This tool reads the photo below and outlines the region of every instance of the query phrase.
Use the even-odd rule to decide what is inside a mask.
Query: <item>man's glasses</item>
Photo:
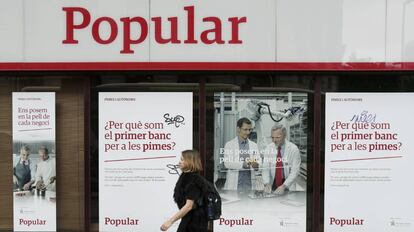
[[[248,131],[250,132],[254,129],[248,128],[239,128],[243,131]]]

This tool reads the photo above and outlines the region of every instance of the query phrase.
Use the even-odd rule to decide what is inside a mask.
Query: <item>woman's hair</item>
[[[200,155],[198,151],[196,150],[183,150],[182,153],[183,160],[185,160],[187,165],[186,164],[185,170],[182,171],[198,172],[202,170],[202,167]]]

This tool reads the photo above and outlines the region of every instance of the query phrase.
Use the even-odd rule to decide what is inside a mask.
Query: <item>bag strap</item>
[[[204,192],[206,187],[205,181],[204,177],[199,174],[197,174],[195,179],[194,181],[197,186]]]

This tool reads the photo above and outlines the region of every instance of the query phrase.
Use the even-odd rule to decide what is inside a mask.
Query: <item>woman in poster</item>
[[[177,232],[207,232],[208,222],[203,208],[197,208],[195,202],[195,201],[201,197],[202,193],[200,188],[196,186],[195,181],[198,177],[202,167],[200,156],[198,152],[194,150],[184,150],[182,153],[179,165],[182,172],[176,184],[174,191],[174,200],[180,210],[170,218],[170,219],[163,223],[160,229],[163,231],[167,231],[173,223],[180,219],[181,219]]]

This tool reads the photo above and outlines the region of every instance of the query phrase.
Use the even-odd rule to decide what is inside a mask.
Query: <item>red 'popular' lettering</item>
[[[105,225],[109,225],[117,227],[122,226],[139,225],[139,219],[127,217],[128,218],[113,218],[105,217],[105,222],[104,220]]]
[[[46,220],[38,219],[39,218],[35,219],[24,219],[20,218],[19,221],[19,225],[23,225],[28,227],[32,226],[41,225],[46,225],[47,221]]]
[[[241,23],[245,23],[247,22],[247,18],[245,17],[240,18],[234,17],[227,19],[231,22],[232,26],[232,39],[228,42],[231,44],[242,44],[242,40],[239,39],[239,26]]]
[[[134,51],[130,49],[131,44],[139,44],[143,42],[146,38],[148,34],[148,25],[145,19],[141,17],[136,17],[130,18],[124,17],[126,18],[120,18],[123,23],[124,34],[123,35],[124,42],[123,43],[123,48],[124,49],[119,52],[124,54],[128,53],[134,53]],[[140,36],[136,39],[135,40],[131,38],[131,24],[132,22],[137,23],[140,25]]]
[[[177,44],[181,42],[178,38],[178,22],[177,17],[174,17],[168,18],[168,21],[170,21],[171,28],[170,29],[171,33],[170,34],[170,38],[166,39],[162,38],[162,24],[161,22],[162,18],[160,17],[155,17],[151,19],[154,23],[155,27],[155,38],[156,42],[161,44],[165,44],[170,42],[174,44]]]
[[[187,15],[182,20],[186,20],[187,27],[185,28],[187,31],[185,40],[180,39],[178,33],[179,17],[170,17],[166,19],[170,22],[170,27],[163,27],[162,17],[158,16],[150,19],[153,24],[150,25],[145,18],[139,16],[129,17],[123,17],[117,20],[108,16],[104,16],[93,19],[90,12],[86,8],[78,7],[63,7],[62,9],[66,15],[66,36],[62,43],[65,44],[77,44],[80,42],[75,39],[75,32],[81,30],[87,29],[93,21],[91,32],[93,40],[97,43],[106,45],[112,43],[117,39],[119,28],[122,28],[122,48],[120,51],[121,54],[133,54],[134,52],[132,45],[138,45],[144,42],[147,38],[150,31],[154,31],[154,39],[156,43],[161,44],[198,44],[197,35],[202,43],[207,45],[214,44],[223,44],[227,43],[223,38],[223,23],[221,18],[213,16],[204,17],[201,22],[211,26],[209,29],[202,31],[198,36],[195,32],[195,6],[187,6],[183,8]],[[226,20],[231,23],[231,38],[227,42],[228,44],[242,44],[243,40],[239,37],[240,25],[247,22],[247,17],[230,17]],[[105,39],[100,32],[102,23],[109,25],[109,36]],[[139,32],[138,35],[133,38],[130,31]],[[154,26],[154,30],[149,30],[149,26]],[[164,38],[162,34],[170,36]]]
[[[100,17],[93,23],[92,30],[92,35],[95,41],[101,44],[108,44],[113,42],[116,38],[118,34],[118,30],[116,22],[111,18],[109,17]],[[101,36],[99,32],[100,24],[103,22],[107,22],[110,26],[110,34],[109,38],[105,40],[101,38]]]
[[[211,44],[215,43],[219,44],[223,44],[226,42],[221,39],[222,35],[221,36],[222,31],[222,28],[221,21],[219,18],[215,17],[208,17],[203,19],[203,22],[210,22],[214,23],[214,28],[209,30],[207,30],[201,33],[200,38],[201,36],[201,41],[206,44]],[[214,39],[210,39],[208,38],[208,34],[212,34],[214,35]]]
[[[235,219],[231,219],[221,218],[219,220],[219,225],[224,225],[229,227],[238,226],[252,226],[254,221],[253,219],[250,219],[242,217],[242,218]]]
[[[64,44],[77,44],[78,42],[79,41],[74,39],[74,30],[77,29],[81,29],[85,28],[89,25],[91,18],[89,11],[83,8],[79,7],[64,7],[62,8],[66,13],[66,39],[61,42]],[[82,15],[82,20],[80,24],[76,25],[75,26],[74,19],[74,15],[76,11]]]
[[[347,226],[363,225],[364,223],[364,219],[360,219],[352,217],[353,218],[347,219],[339,219],[332,217],[330,217],[330,225],[334,225],[342,227]]]

